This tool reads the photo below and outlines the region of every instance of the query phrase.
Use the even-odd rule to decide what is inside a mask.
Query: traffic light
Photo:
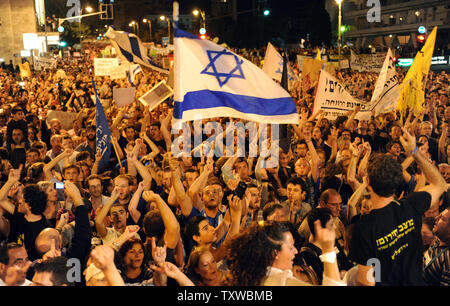
[[[269,9],[265,9],[263,12],[264,17],[265,16],[269,16],[270,14],[270,10]]]
[[[205,35],[206,33],[206,29],[204,28],[200,28],[199,32],[201,35]]]
[[[200,34],[200,38],[203,40],[207,39],[206,38],[206,35],[202,34],[201,36]]]
[[[59,45],[62,49],[63,48],[67,46],[67,42],[63,41],[60,41]]]
[[[426,35],[425,34],[421,34],[417,36],[417,42],[422,43],[424,43],[426,39]]]

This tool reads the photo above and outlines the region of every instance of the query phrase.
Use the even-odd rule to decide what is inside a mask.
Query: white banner
[[[47,69],[52,69],[57,67],[57,60],[52,58],[40,57],[34,57],[33,60],[34,66],[34,70],[39,71]]]
[[[371,114],[366,102],[357,99],[351,96],[337,80],[331,74],[324,70],[322,70],[320,75],[316,97],[314,103],[313,114],[318,113],[320,109],[325,111],[325,119],[334,120],[339,116],[345,115],[350,110],[354,110],[359,105],[361,109],[358,113],[355,118],[358,119],[370,118]]]
[[[381,71],[385,56],[384,53],[369,54],[357,55],[351,49],[350,64],[352,70],[356,70],[360,72],[366,71],[367,72],[375,72],[379,73]]]
[[[94,68],[95,76],[109,76],[110,70],[111,68],[119,66],[119,59],[117,58],[94,58]]]
[[[381,71],[376,83],[373,95],[370,103],[375,111],[376,116],[383,112],[388,112],[396,109],[399,95],[399,88],[398,77],[396,71],[395,65],[393,62],[393,58],[390,48],[387,54]]]

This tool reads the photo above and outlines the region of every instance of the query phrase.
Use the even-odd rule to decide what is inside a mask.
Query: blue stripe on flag
[[[139,42],[135,37],[129,36],[130,46],[131,44],[131,49],[134,55],[135,55],[140,58],[142,58],[142,56],[140,50]]]
[[[134,62],[134,59],[132,54],[128,52],[119,45],[118,45],[121,52],[124,57],[130,62]]]
[[[265,116],[271,116],[290,115],[297,112],[295,104],[291,97],[268,99],[249,96],[239,95],[224,92],[205,90],[190,92],[185,95],[183,102],[174,102],[174,109],[173,116],[178,119],[181,119],[183,111],[207,109],[209,108],[224,107],[232,108],[240,112],[250,114],[255,114]]]
[[[196,39],[200,39],[199,37],[191,33],[184,31],[183,31],[179,29],[175,29],[174,36],[174,37],[179,38],[185,38]]]

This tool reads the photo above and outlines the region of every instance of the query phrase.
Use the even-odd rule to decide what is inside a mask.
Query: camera
[[[244,195],[246,191],[247,187],[246,183],[245,183],[242,181],[240,181],[237,187],[232,193],[234,195],[240,198],[241,199],[243,199]]]
[[[62,182],[57,182],[54,184],[54,188],[57,190],[61,190],[65,188],[64,183]]]

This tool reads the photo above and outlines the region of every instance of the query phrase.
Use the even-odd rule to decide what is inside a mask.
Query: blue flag
[[[95,82],[93,80],[93,86],[96,98],[96,151],[100,150],[102,154],[102,158],[98,167],[98,171],[99,173],[103,172],[108,165],[111,153],[111,133],[106,116],[95,86]]]

